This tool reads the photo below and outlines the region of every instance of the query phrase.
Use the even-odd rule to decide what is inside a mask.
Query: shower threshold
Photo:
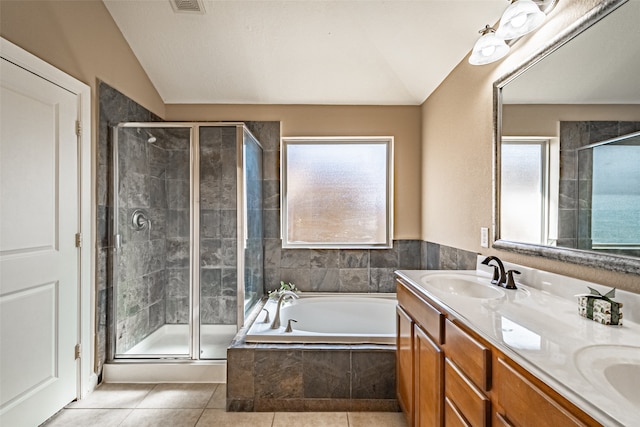
[[[104,365],[103,376],[103,382],[120,383],[196,382],[226,382],[226,350],[238,330],[235,325],[201,325],[201,334],[200,345],[201,349],[200,360],[186,359],[177,358],[170,361],[160,355],[187,355],[189,346],[189,325],[164,325],[135,346],[112,362]]]
[[[125,353],[118,356],[120,358],[125,358],[129,355],[139,358],[141,356],[147,356],[150,358],[161,355],[186,355],[189,351],[189,326],[168,324],[161,327]],[[226,359],[226,350],[233,338],[237,332],[237,327],[234,325],[201,325],[200,350],[200,359]]]

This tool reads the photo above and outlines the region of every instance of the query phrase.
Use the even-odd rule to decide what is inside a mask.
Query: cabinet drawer
[[[423,330],[428,333],[433,340],[438,344],[442,344],[442,327],[444,319],[444,315],[424,299],[420,297],[399,281],[396,281],[397,285],[397,299],[399,304],[409,313],[416,323],[420,325]]]
[[[535,425],[539,427],[580,426],[586,426],[543,391],[508,364],[502,358],[498,358],[495,383],[500,405],[505,410],[502,416],[511,426],[520,427]]]
[[[472,427],[464,418],[460,413],[453,403],[447,398],[445,398],[445,410],[444,408],[445,416],[445,427]]]
[[[486,391],[490,389],[491,384],[490,380],[491,376],[490,363],[491,365],[491,352],[489,348],[483,345],[468,334],[456,325],[447,319],[445,322],[445,353],[476,385]]]
[[[490,401],[448,358],[445,358],[445,395],[454,405],[465,420],[473,427],[484,427],[490,425]],[[449,425],[448,424],[445,413],[445,425]]]

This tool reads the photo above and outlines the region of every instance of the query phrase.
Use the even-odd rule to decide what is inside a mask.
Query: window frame
[[[552,148],[554,144],[554,138],[548,137],[529,136],[525,137],[511,136],[504,136],[501,141],[501,151],[504,145],[536,145],[541,147],[539,161],[540,159],[540,174],[541,178],[540,189],[541,203],[539,207],[540,219],[540,242],[526,242],[533,244],[554,245],[557,238],[557,224],[558,220],[557,215],[551,212],[553,206],[556,212],[558,208],[558,190],[550,188],[553,181],[551,175],[554,169],[554,165],[559,159],[554,162],[554,157],[558,156]],[[501,183],[500,196],[500,206],[501,212],[500,217],[503,217],[502,210],[506,204],[504,202],[502,198],[502,187],[503,183]],[[519,238],[514,239],[507,235],[506,240],[519,240]],[[502,169],[505,165],[501,165],[501,175],[503,174]]]
[[[393,247],[394,201],[394,136],[365,136],[333,137],[281,137],[280,158],[280,188],[281,212],[280,219],[282,248],[309,249],[389,249]],[[357,242],[290,242],[288,235],[288,219],[287,180],[288,166],[287,159],[288,145],[304,145],[306,144],[321,145],[340,145],[377,144],[386,146],[386,167],[385,171],[386,191],[386,206],[385,213],[386,217],[385,242],[373,242],[369,243]]]

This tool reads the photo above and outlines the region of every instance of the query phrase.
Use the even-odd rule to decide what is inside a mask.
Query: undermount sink
[[[597,389],[614,395],[618,395],[640,411],[640,394],[637,387],[640,382],[640,347],[619,345],[596,345],[587,347],[576,352],[575,357],[576,366],[585,379]]]
[[[422,280],[424,284],[434,291],[451,295],[471,298],[486,299],[494,299],[504,297],[505,291],[495,285],[491,285],[488,278],[471,275],[459,274],[432,274],[423,276]]]

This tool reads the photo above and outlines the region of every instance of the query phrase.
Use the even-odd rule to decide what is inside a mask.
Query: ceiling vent
[[[169,0],[175,13],[180,13],[204,14],[205,10],[203,0]]]

